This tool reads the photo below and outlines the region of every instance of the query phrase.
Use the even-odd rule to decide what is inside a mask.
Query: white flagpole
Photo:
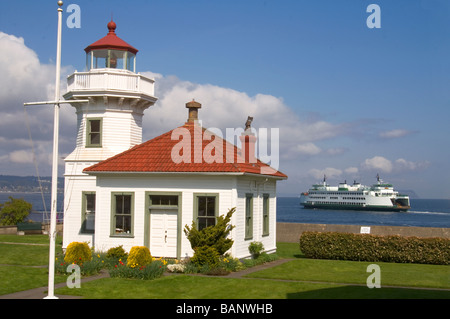
[[[58,22],[57,45],[56,75],[55,98],[54,113],[54,126],[53,149],[52,176],[51,203],[51,210],[50,233],[49,267],[48,290],[48,296],[44,299],[58,299],[54,294],[55,257],[56,224],[57,206],[57,193],[58,171],[58,150],[59,122],[60,80],[61,58],[61,48],[62,26],[62,16],[63,8],[62,10],[63,1],[58,1]]]

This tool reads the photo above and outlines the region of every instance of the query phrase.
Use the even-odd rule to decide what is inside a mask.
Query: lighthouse
[[[102,161],[142,143],[142,121],[145,110],[153,105],[158,100],[154,95],[154,80],[144,76],[136,72],[137,64],[136,58],[138,50],[120,38],[116,33],[117,25],[112,19],[107,25],[108,34],[85,48],[86,58],[86,70],[82,72],[76,72],[67,77],[67,93],[63,95],[67,102],[79,100],[88,100],[88,103],[72,103],[77,116],[77,132],[75,150],[65,158],[64,224],[72,227],[64,227],[64,248],[74,238],[94,244],[95,214],[97,200],[95,194],[96,178],[83,173],[83,169]]]
[[[72,242],[88,242],[93,249],[98,252],[121,246],[128,252],[135,246],[147,246],[154,257],[177,258],[193,257],[194,251],[182,227],[195,223],[199,230],[216,224],[221,216],[232,214],[235,209],[231,222],[235,227],[230,235],[234,243],[229,252],[237,258],[250,257],[248,246],[253,241],[261,241],[268,253],[276,251],[276,182],[288,177],[255,158],[253,148],[257,138],[250,133],[253,116],[247,119],[245,136],[241,137],[246,147],[244,160],[238,160],[238,154],[244,153],[235,146],[228,143],[225,152],[214,146],[215,157],[211,162],[211,133],[200,125],[201,109],[205,107],[195,100],[179,106],[181,111],[188,109],[186,123],[147,141],[142,142],[142,118],[145,110],[156,102],[153,80],[136,73],[137,64],[136,57],[138,50],[116,36],[116,24],[112,21],[108,23],[108,34],[86,48],[86,71],[76,72],[68,77],[68,92],[63,96],[76,110],[78,127],[75,150],[66,158],[65,180],[63,250]],[[227,142],[222,137],[215,135],[213,144],[224,146]],[[182,132],[183,160],[179,162],[180,154],[180,132]],[[186,159],[195,159],[200,152],[200,160],[191,161]],[[207,153],[208,161],[203,155]]]

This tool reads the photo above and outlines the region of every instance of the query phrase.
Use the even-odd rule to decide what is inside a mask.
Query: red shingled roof
[[[115,32],[116,26],[115,22],[111,21],[108,24],[109,33],[104,37],[85,48],[85,52],[87,53],[93,50],[108,49],[123,50],[131,52],[135,54],[139,51],[117,36]]]
[[[85,169],[84,172],[89,173],[112,172],[184,172],[195,173],[195,172],[256,174],[286,179],[286,175],[274,169],[258,160],[254,163],[243,161],[238,148],[219,137],[215,135],[210,139],[202,138],[207,130],[194,123],[187,123],[182,126],[141,144],[101,162]],[[190,154],[182,161],[183,151],[189,151],[190,147]]]

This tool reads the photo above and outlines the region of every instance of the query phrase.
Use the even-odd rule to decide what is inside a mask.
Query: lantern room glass
[[[132,53],[127,51],[107,49],[102,50],[93,50],[87,53],[86,62],[87,70],[96,69],[107,68],[128,70],[135,73],[136,55]]]

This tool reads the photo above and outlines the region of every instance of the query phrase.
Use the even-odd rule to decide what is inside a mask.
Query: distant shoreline
[[[38,191],[0,191],[0,194],[39,194],[42,192]],[[50,190],[42,193],[46,194],[51,194]],[[64,193],[63,191],[58,191],[59,194]]]

